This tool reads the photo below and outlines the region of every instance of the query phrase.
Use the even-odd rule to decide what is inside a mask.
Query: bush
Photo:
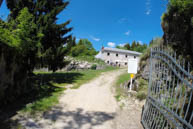
[[[144,91],[140,91],[138,92],[136,98],[137,96],[137,99],[141,100],[139,101],[146,99],[147,95],[147,92]]]
[[[93,64],[91,67],[92,70],[96,70],[97,66],[96,64]]]
[[[148,90],[147,92],[148,88],[148,81],[141,78],[139,78],[139,88],[137,90],[137,96],[136,94],[137,99],[141,100],[139,101],[146,99],[147,94]]]

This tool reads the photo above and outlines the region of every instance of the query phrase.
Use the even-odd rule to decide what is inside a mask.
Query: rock
[[[74,60],[73,58],[67,57],[65,59],[70,61],[70,65],[69,63],[65,68],[66,71],[76,70],[80,70],[91,69],[94,64],[96,64],[97,67],[96,68],[97,70],[101,69],[105,69],[105,66],[104,65],[100,65],[95,63],[92,63],[85,61]]]

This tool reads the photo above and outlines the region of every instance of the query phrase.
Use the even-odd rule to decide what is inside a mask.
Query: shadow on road
[[[13,123],[14,125],[14,122],[10,121],[10,118],[17,114],[17,111],[21,110],[26,104],[31,103],[37,100],[39,100],[43,98],[51,96],[53,92],[57,92],[63,90],[63,89],[59,87],[56,87],[52,84],[56,83],[59,84],[66,83],[70,84],[74,82],[82,76],[83,76],[83,74],[76,72],[70,72],[68,73],[43,73],[35,75],[33,75],[30,79],[29,77],[28,83],[32,88],[29,92],[15,98],[16,101],[8,103],[9,104],[4,105],[0,105],[0,128],[7,129],[11,128],[10,125],[11,127],[10,123]]]
[[[48,112],[43,114],[43,119],[52,121],[55,125],[53,128],[53,129],[57,128],[64,129],[93,129],[93,127],[104,124],[106,122],[115,118],[115,113],[98,112],[93,111],[89,112],[85,112],[83,109],[79,108],[73,111],[61,111],[64,109],[61,107],[55,107],[55,108]],[[27,125],[27,127],[34,128],[48,128],[49,123],[39,123],[37,124],[29,121],[24,124]],[[26,121],[25,119],[24,121]]]

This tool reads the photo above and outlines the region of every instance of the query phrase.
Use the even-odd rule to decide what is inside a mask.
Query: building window
[[[136,59],[136,56],[134,56],[134,59]]]
[[[111,55],[109,54],[111,53],[107,53],[107,56]]]
[[[118,54],[115,55],[118,57]]]
[[[128,56],[129,55],[125,55],[126,59]]]
[[[124,64],[127,65],[127,62]]]

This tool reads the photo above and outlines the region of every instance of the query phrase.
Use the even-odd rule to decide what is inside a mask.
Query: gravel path
[[[43,114],[43,116],[38,120],[31,119],[29,118],[21,120],[21,124],[25,126],[28,129],[141,129],[140,121],[140,117],[141,111],[136,108],[133,102],[131,102],[131,107],[127,110],[125,109],[121,110],[117,103],[115,99],[112,91],[112,87],[116,81],[116,78],[125,70],[119,70],[103,73],[102,75],[88,83],[83,85],[78,89],[72,90],[74,89],[69,89],[61,96],[59,104],[50,111]]]

